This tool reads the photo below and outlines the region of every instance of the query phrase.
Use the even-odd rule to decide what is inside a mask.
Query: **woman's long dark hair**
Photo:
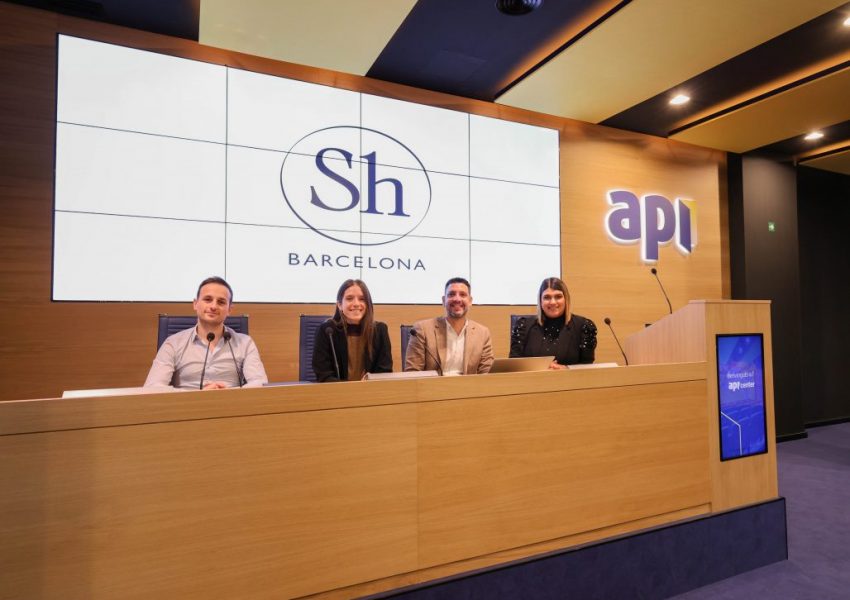
[[[347,334],[347,329],[348,325],[339,307],[347,289],[355,285],[360,287],[363,293],[366,304],[366,310],[360,322],[361,334],[366,342],[367,354],[371,360],[374,345],[373,341],[375,329],[373,314],[373,304],[370,292],[364,281],[357,279],[349,279],[344,281],[338,290],[336,308],[332,319],[337,327],[341,328]]]
[[[543,280],[540,286],[537,297],[537,313],[538,323],[542,326],[544,322],[545,314],[542,308],[542,295],[546,289],[552,289],[562,291],[565,298],[565,319],[568,323],[570,316],[570,295],[565,282],[561,279],[556,277],[551,277]]]

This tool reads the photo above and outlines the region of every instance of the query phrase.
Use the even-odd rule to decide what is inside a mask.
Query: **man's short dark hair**
[[[222,278],[217,276],[213,276],[207,278],[201,282],[198,288],[195,299],[197,300],[199,298],[201,289],[208,284],[218,284],[223,286],[227,288],[229,292],[230,298],[230,305],[233,301],[233,292],[231,286]]]
[[[465,284],[470,294],[471,292],[471,286],[468,280],[462,277],[454,277],[449,279],[446,283],[444,287],[444,294],[450,285],[457,283]]]

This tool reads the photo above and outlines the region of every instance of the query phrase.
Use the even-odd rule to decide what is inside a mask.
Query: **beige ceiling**
[[[839,152],[826,156],[805,161],[800,163],[805,166],[841,173],[846,175],[850,175],[850,140],[846,140],[844,144],[847,149],[843,152]]]
[[[634,0],[509,90],[496,102],[597,124],[711,68],[847,2],[843,0]],[[268,58],[360,75],[365,75],[414,6],[417,0],[201,0],[199,41],[204,44]],[[707,116],[710,120],[675,133],[674,139],[738,153],[850,119],[850,69],[823,77],[710,119],[714,114],[847,59],[837,55],[830,65],[810,65],[809,72],[791,73],[761,89],[753,89],[689,119],[690,123]],[[846,173],[850,170],[850,151],[805,162],[809,166]],[[575,35],[578,24],[563,31],[564,41]],[[611,2],[595,5],[597,14]],[[540,52],[551,52],[551,45]]]
[[[602,121],[745,51],[845,3],[847,0],[634,0],[605,22],[526,78],[498,99],[499,103],[595,123]]]
[[[284,61],[364,76],[417,1],[415,0],[201,0],[199,42],[203,44]]]
[[[850,119],[850,67],[764,99],[685,130],[669,137],[686,142],[741,153],[804,133],[813,131]]]

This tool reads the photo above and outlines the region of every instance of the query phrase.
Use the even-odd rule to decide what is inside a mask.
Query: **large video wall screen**
[[[330,302],[345,278],[364,278],[378,303],[438,303],[445,279],[457,275],[470,277],[477,304],[532,304],[539,280],[561,272],[558,131],[390,99],[61,35],[58,56],[53,299],[61,300],[114,301],[183,301],[193,296],[198,281],[214,273],[224,276],[234,286],[237,302]]]

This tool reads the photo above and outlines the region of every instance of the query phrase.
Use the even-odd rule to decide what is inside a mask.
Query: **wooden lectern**
[[[712,511],[717,511],[774,498],[778,496],[770,309],[770,301],[696,300],[627,339],[625,350],[631,364],[649,364],[698,361],[706,363],[709,436],[710,440],[711,496]],[[764,337],[764,358],[766,414],[768,453],[721,463],[719,451],[718,390],[715,344],[716,334],[762,333]]]

